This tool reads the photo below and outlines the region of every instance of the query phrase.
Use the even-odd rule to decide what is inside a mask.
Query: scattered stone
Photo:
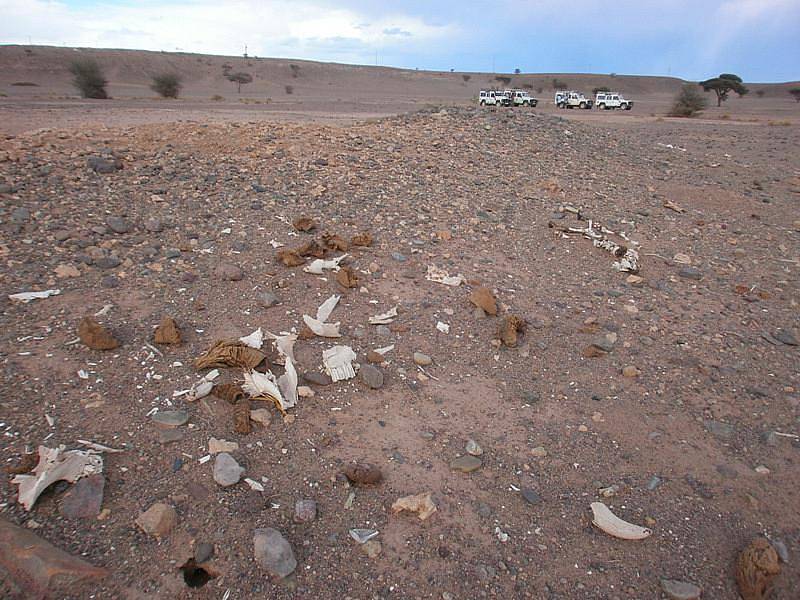
[[[678,275],[683,278],[688,279],[694,280],[698,280],[702,279],[702,273],[698,268],[694,267],[687,267],[689,266],[681,268],[678,272]]]
[[[483,450],[479,444],[473,439],[469,439],[466,444],[465,448],[467,453],[473,456],[480,456],[483,454]]]
[[[785,345],[793,346],[797,346],[800,344],[793,334],[791,332],[784,329],[781,329],[776,331],[773,337]]]
[[[196,564],[201,564],[211,559],[214,555],[215,547],[214,549],[214,544],[206,542],[195,543],[194,550],[194,559]]]
[[[694,584],[677,580],[661,579],[661,586],[663,591],[667,597],[673,600],[699,600],[702,593],[702,589]]]
[[[481,286],[475,289],[469,297],[470,302],[487,314],[494,316],[497,314],[497,305],[496,300],[491,291],[486,287]]]
[[[95,350],[110,350],[118,347],[119,343],[110,332],[91,317],[86,316],[79,322],[78,333],[80,340],[89,348]]]
[[[267,291],[258,294],[257,298],[260,305],[265,308],[269,308],[280,304],[280,301],[277,295],[271,292]]]
[[[641,373],[638,368],[632,365],[627,365],[622,370],[622,375],[625,377],[632,378],[637,377]]]
[[[464,455],[455,459],[450,462],[450,469],[464,473],[469,473],[479,469],[482,465],[482,459],[469,455]]]
[[[522,496],[526,502],[532,505],[537,505],[541,503],[542,499],[537,492],[530,488],[522,488],[521,493]]]
[[[120,282],[116,276],[112,275],[106,275],[101,280],[101,286],[104,288],[109,289],[118,287]]]
[[[95,518],[100,513],[103,497],[105,478],[101,473],[80,478],[64,495],[60,508],[62,516],[72,519],[79,518]]]
[[[175,429],[165,429],[160,431],[159,432],[159,443],[164,445],[180,441],[184,439],[184,434],[181,430]]]
[[[240,281],[243,277],[243,270],[237,266],[230,263],[221,263],[215,270],[215,276],[219,279],[229,281]]]
[[[413,359],[414,363],[420,366],[428,366],[432,364],[432,358],[429,356],[420,352],[414,352]]]
[[[156,503],[143,513],[136,519],[136,523],[145,533],[160,538],[167,536],[177,523],[177,514],[175,510],[172,506],[162,503]]]
[[[315,500],[311,499],[302,499],[295,502],[294,515],[293,519],[295,523],[307,523],[315,520],[317,513],[317,504]]]
[[[369,540],[360,546],[362,552],[370,558],[373,559],[377,557],[381,554],[382,550],[382,546],[380,542],[376,540]]]
[[[170,410],[168,411],[159,411],[152,415],[153,421],[159,425],[172,428],[181,426],[187,423],[189,419],[189,413],[184,410]]]
[[[384,384],[384,374],[381,369],[371,364],[366,364],[361,366],[359,374],[363,382],[371,389],[380,389]]]
[[[270,409],[262,408],[251,410],[249,416],[250,420],[261,424],[266,427],[270,424],[271,420],[271,414],[269,410]]]
[[[102,174],[111,174],[123,168],[122,162],[115,158],[107,158],[96,156],[92,156],[87,159],[87,164],[94,172]]]
[[[382,472],[378,467],[369,463],[356,463],[349,464],[341,471],[351,483],[358,484],[376,484],[382,480]]]
[[[289,575],[295,570],[297,563],[291,546],[281,533],[272,528],[263,528],[254,530],[254,555],[257,563],[275,578],[281,579]]]
[[[118,234],[124,234],[129,232],[131,228],[131,225],[128,221],[121,217],[110,216],[106,220],[106,225],[114,232]]]
[[[532,456],[536,458],[543,458],[547,456],[547,451],[543,446],[539,446],[532,449],[531,452]]]
[[[245,469],[239,465],[233,457],[226,452],[220,452],[216,457],[213,469],[213,477],[216,483],[223,487],[228,487],[238,483]]]
[[[310,217],[302,216],[297,218],[293,221],[293,225],[297,231],[304,232],[308,232],[313,230],[316,228],[316,224]]]
[[[367,350],[366,357],[368,362],[374,364],[382,364],[385,360],[384,356],[379,353],[372,350]]]
[[[416,512],[420,520],[427,520],[431,515],[437,511],[437,506],[433,501],[431,492],[407,496],[397,499],[392,505],[393,512],[398,513],[404,511]]]
[[[118,257],[114,256],[104,256],[95,260],[94,260],[93,264],[98,268],[104,270],[112,269],[121,265],[121,261]]]
[[[734,434],[734,427],[729,424],[712,420],[704,420],[704,428],[710,433],[721,438],[728,439]]]
[[[330,385],[332,382],[331,378],[326,374],[315,371],[303,373],[303,379],[308,383],[312,385],[325,386]]]
[[[180,344],[182,341],[181,334],[176,321],[172,318],[168,316],[164,316],[154,333],[154,342],[158,344]]]
[[[59,264],[54,270],[56,277],[61,278],[70,278],[79,277],[81,274],[80,270],[72,264]]]
[[[145,226],[146,230],[152,233],[160,233],[163,229],[163,224],[161,220],[155,217],[149,219],[145,222]]]
[[[209,454],[214,454],[236,452],[239,448],[239,443],[211,437],[208,443],[208,450]]]

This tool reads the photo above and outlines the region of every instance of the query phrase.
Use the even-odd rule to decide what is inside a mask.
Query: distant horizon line
[[[517,76],[552,76],[565,75],[588,76],[625,77],[656,78],[671,79],[688,83],[697,83],[696,80],[683,78],[675,75],[653,74],[638,74],[564,71],[556,72],[522,72],[518,73],[501,71],[470,71],[447,69],[414,68],[388,65],[342,62],[325,60],[277,56],[265,56],[237,54],[222,54],[206,53],[176,49],[172,50],[154,50],[138,48],[125,48],[82,46],[74,46],[30,43],[26,44],[0,41],[0,47],[9,47],[14,46],[22,48],[31,47],[60,49],[133,52],[143,52],[161,54],[173,54],[260,60],[280,60],[370,68],[377,68],[445,74],[449,73],[456,74],[507,75],[512,77]],[[777,81],[744,81],[751,85],[780,85],[800,83],[800,78],[791,80]]]

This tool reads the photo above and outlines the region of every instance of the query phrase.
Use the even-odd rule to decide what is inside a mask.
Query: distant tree
[[[465,83],[466,83],[471,79],[471,75],[469,74],[462,74],[462,78],[464,82]]]
[[[181,77],[175,73],[163,73],[161,74],[152,76],[152,80],[151,89],[164,98],[177,98],[182,87]]]
[[[741,78],[735,74],[723,73],[718,76],[698,83],[706,92],[710,91],[714,91],[717,97],[717,107],[721,106],[721,103],[727,99],[731,90],[741,97],[749,92],[748,88],[744,86]]]
[[[291,85],[285,85],[285,93],[288,95],[292,95],[294,90],[293,86]]]
[[[595,87],[593,90],[593,95],[595,95],[600,92],[608,92],[612,91],[608,87],[604,86],[599,86],[601,87]]]
[[[514,74],[520,74],[521,72],[522,71],[518,68],[515,68],[514,70]]]
[[[765,94],[765,90],[761,89],[757,90],[756,90],[755,94],[760,98],[763,98]]]
[[[692,117],[707,107],[707,99],[701,95],[693,84],[685,84],[676,97],[669,114],[670,116],[685,117]]]
[[[253,79],[249,73],[241,72],[236,72],[226,75],[227,79],[232,82],[237,83],[237,93],[241,93],[241,85],[251,83]]]
[[[800,103],[800,88],[793,88],[789,90],[789,94],[793,96],[796,101]]]
[[[105,87],[107,83],[102,70],[98,63],[93,58],[77,59],[71,63],[69,69],[74,78],[72,83],[80,92],[83,98],[100,99],[107,99],[108,97]]]
[[[299,76],[300,72],[300,66],[296,64],[291,64],[289,65],[291,72],[292,78],[296,78]]]

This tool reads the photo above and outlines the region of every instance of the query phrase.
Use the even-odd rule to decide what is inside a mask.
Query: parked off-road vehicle
[[[496,90],[481,90],[479,94],[479,105],[484,106],[511,106],[511,98],[504,91]]]
[[[571,109],[575,108],[586,109],[591,109],[593,105],[593,101],[591,99],[587,99],[582,93],[575,91],[568,91],[560,90],[555,93],[554,103],[559,108],[566,108]]]
[[[632,110],[633,102],[626,99],[620,94],[615,92],[598,92],[596,95],[595,104],[597,108],[606,110],[613,109]]]
[[[527,91],[521,90],[507,90],[506,93],[511,95],[513,106],[525,106],[536,107],[538,103],[538,99],[531,96]]]

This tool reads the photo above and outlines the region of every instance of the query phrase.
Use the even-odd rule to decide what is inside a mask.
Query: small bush
[[[151,89],[164,98],[177,98],[182,87],[181,78],[180,76],[174,73],[163,73],[152,77]]]
[[[23,87],[38,87],[38,84],[33,82],[26,81],[22,81],[20,82],[15,82],[11,84],[12,86]]]
[[[544,89],[542,86],[540,86],[536,88],[536,92],[540,94],[543,93]]]
[[[793,88],[789,90],[789,94],[793,96],[796,102],[800,103],[800,88]]]
[[[216,102],[223,101],[225,98],[223,96],[216,94],[211,97],[211,100]]]
[[[756,90],[755,94],[760,98],[764,97],[765,93],[765,90],[761,89],[757,90]]]
[[[99,99],[107,99],[108,97],[105,87],[108,84],[98,63],[92,58],[74,60],[70,65],[69,70],[74,77],[73,84],[79,91],[84,98]]]
[[[296,78],[299,76],[300,72],[300,66],[296,64],[291,64],[289,65],[291,72],[291,74],[292,78]]]
[[[523,89],[531,90],[533,89],[533,85],[530,83],[526,83],[522,84],[522,86]]]
[[[683,117],[692,117],[706,108],[707,104],[706,98],[701,95],[694,84],[685,84],[676,97],[673,105],[669,113],[670,116]]]
[[[596,93],[604,92],[608,92],[612,91],[608,87],[604,86],[599,86],[601,87],[595,87],[593,90],[592,94],[596,96],[598,94]]]
[[[552,88],[555,90],[563,90],[568,88],[568,85],[564,82],[556,78],[553,78],[552,83]]]
[[[496,75],[495,80],[507,86],[509,85],[511,81],[511,77],[507,76],[497,76]]]
[[[471,75],[469,74],[462,74],[462,78],[464,82],[465,83],[469,82],[470,78],[471,80]]]
[[[292,95],[294,90],[292,85],[286,85],[285,88],[285,93],[288,95]]]

